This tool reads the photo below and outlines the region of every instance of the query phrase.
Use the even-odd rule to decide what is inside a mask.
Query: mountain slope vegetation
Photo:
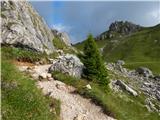
[[[140,31],[135,32],[131,34],[124,36],[125,37],[108,38],[100,40],[96,40],[96,42],[99,48],[103,50],[102,54],[106,62],[114,62],[120,59],[125,61],[126,63],[126,67],[131,68],[135,68],[139,66],[143,66],[148,67],[156,73],[160,73],[160,67],[158,67],[158,66],[160,59],[160,35],[159,37],[160,31],[160,25],[155,25],[157,26],[146,28],[144,28]],[[74,45],[80,50],[82,50],[84,42]]]
[[[130,67],[131,68],[135,68],[138,66],[144,66],[148,67],[157,73],[160,72],[160,68],[157,65],[159,64],[160,58],[160,35],[159,37],[160,31],[160,25],[157,25],[157,26],[143,30],[139,32],[133,34],[129,36],[122,38],[115,42],[118,42],[116,43],[113,42],[114,40],[107,41],[103,51],[103,55],[106,61],[110,62],[114,62],[119,59],[126,61],[126,66]],[[134,63],[136,64],[133,64]],[[133,66],[134,65],[136,66]]]

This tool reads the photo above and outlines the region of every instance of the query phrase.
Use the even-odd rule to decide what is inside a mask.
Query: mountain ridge
[[[159,57],[160,49],[160,36],[159,38],[160,30],[160,24],[157,24],[157,25],[150,27],[142,27],[141,30],[136,31],[126,35],[119,37],[110,38],[98,39],[95,40],[102,54],[105,61],[108,62],[115,62],[118,60],[124,60],[126,63],[127,61],[126,66],[129,68],[134,69],[138,67],[139,66],[145,66],[149,68],[155,72],[155,73],[159,73],[160,71],[160,70],[157,64],[159,64],[160,56]],[[83,48],[84,42],[83,42],[75,44],[77,45],[74,46],[81,51]],[[132,63],[136,63],[137,64],[132,64]]]
[[[112,23],[111,23],[109,27],[109,30],[106,31],[102,33],[95,38],[97,40],[109,39],[113,38],[120,37],[131,34],[138,31],[142,30],[143,27],[139,25],[137,25],[131,22],[127,21],[116,21]]]

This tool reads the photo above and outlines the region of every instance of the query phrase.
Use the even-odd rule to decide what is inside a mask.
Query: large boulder
[[[72,76],[79,78],[81,77],[83,70],[84,65],[83,64],[80,60],[79,58],[74,55],[70,54],[65,54],[67,55],[59,56],[58,58],[52,65],[49,69],[49,72],[56,71],[58,71],[69,75]]]
[[[145,77],[149,77],[153,76],[152,71],[149,69],[145,67],[140,67],[136,69],[136,72],[139,74],[144,76]]]

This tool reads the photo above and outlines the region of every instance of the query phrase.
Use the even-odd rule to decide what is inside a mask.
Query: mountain
[[[160,29],[160,25],[155,26],[150,28],[147,28],[143,30],[133,34],[129,36],[127,36],[117,39],[113,39],[109,41],[108,40],[106,44],[104,47],[104,53],[103,51],[104,56],[108,57],[109,61],[114,61],[118,59],[122,59],[128,61],[147,61],[154,60],[152,61],[159,60],[160,58],[160,54],[159,56],[160,48],[160,35],[159,37]]]
[[[159,62],[160,58],[160,35],[160,24],[152,27],[142,27],[138,25],[132,24],[127,24],[131,22],[115,22],[110,25],[109,30],[105,32],[96,37],[96,42],[102,53],[105,61],[110,62],[114,62],[118,60],[124,60],[126,63],[126,67],[132,68],[136,68],[139,66],[144,66],[148,67],[156,73],[160,73],[160,67],[158,67]],[[82,50],[84,42],[75,45],[78,49]],[[109,38],[110,33],[116,33],[116,36],[115,34],[110,37]],[[106,32],[106,37],[103,36]]]
[[[110,24],[112,25],[109,26],[109,30],[104,32],[95,38],[98,40],[102,40],[105,39],[120,37],[131,34],[135,32],[139,31],[144,27],[142,27],[139,25],[137,25],[127,21],[116,21]]]
[[[103,55],[106,61],[114,62],[119,59],[124,60],[129,68],[136,68],[139,66],[145,66],[149,68],[155,72],[156,73],[160,73],[159,60],[160,62],[160,35],[160,25],[157,25],[157,26],[146,28],[143,30],[133,34],[132,35],[117,39],[113,39],[109,41],[106,42],[103,51]]]
[[[43,19],[34,9],[30,4],[29,2],[25,1],[18,2],[12,1],[2,1],[1,4],[1,25],[2,37],[1,44],[7,44],[12,45],[17,47],[21,47],[29,49],[36,51],[43,52],[51,53],[52,52],[56,49],[55,48],[52,43],[54,36],[49,28]]]
[[[106,41],[107,40],[113,39],[118,38],[116,39],[129,35],[133,34],[132,33],[140,31],[144,29],[145,28],[139,25],[137,25],[131,22],[125,21],[114,21],[116,22],[111,23],[108,30],[105,31],[99,35],[95,37],[95,39],[99,47],[102,47]],[[75,44],[75,48],[76,46],[77,48],[82,50],[83,44],[83,42],[82,42]]]

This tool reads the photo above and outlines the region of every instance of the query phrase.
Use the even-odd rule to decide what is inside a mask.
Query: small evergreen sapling
[[[108,84],[108,80],[107,76],[108,76],[106,68],[102,59],[100,53],[96,44],[94,40],[94,39],[91,34],[89,34],[87,40],[85,41],[84,50],[83,49],[84,53],[83,62],[85,66],[84,73],[85,77],[90,80],[94,80],[99,83],[102,84]]]

